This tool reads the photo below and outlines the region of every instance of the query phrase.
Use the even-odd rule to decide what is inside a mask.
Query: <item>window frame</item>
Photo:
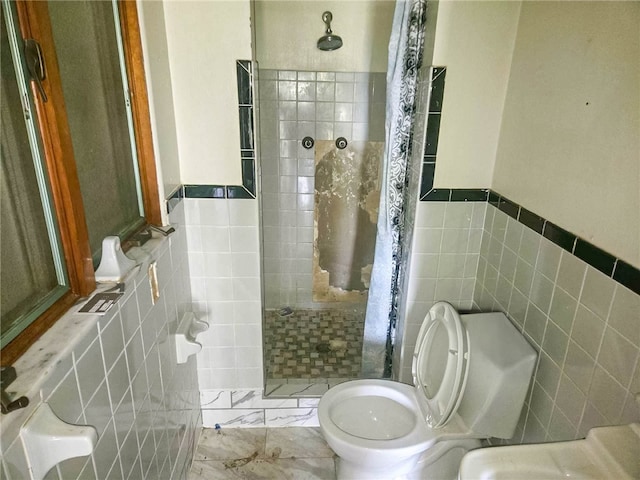
[[[33,38],[40,44],[45,63],[46,78],[41,82],[49,100],[43,103],[34,81],[30,81],[31,92],[34,99],[38,129],[42,139],[43,155],[52,196],[53,212],[57,218],[63,254],[68,273],[70,290],[49,308],[1,350],[0,364],[7,365],[13,363],[77,301],[93,292],[96,287],[95,275],[79,181],[64,101],[56,51],[49,19],[47,2],[36,2],[25,0],[15,0],[20,34],[24,39]],[[162,225],[162,218],[148,98],[141,38],[136,1],[118,0],[125,64],[129,80],[129,94],[133,119],[133,124],[146,225]]]

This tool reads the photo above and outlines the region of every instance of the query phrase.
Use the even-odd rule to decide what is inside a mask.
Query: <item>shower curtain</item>
[[[362,372],[363,377],[389,377],[391,373],[391,361],[395,339],[395,332],[398,310],[398,297],[402,273],[401,263],[404,237],[405,215],[405,199],[409,195],[407,191],[409,167],[416,102],[416,93],[418,70],[422,60],[427,6],[425,0],[398,0],[395,9],[392,32],[390,37],[387,82],[385,152],[383,162],[381,196],[379,209],[374,262],[366,312],[363,347]]]

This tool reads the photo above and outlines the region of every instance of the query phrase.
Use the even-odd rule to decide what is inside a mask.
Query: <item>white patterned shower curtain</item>
[[[427,7],[425,0],[397,0],[392,31],[389,43],[389,53],[387,79],[385,152],[383,162],[381,195],[378,218],[375,255],[366,313],[363,344],[362,375],[366,377],[389,377],[391,373],[391,364],[398,310],[398,296],[402,272],[401,264],[404,237],[405,215],[405,200],[410,194],[407,190],[416,102],[418,70],[422,61]]]

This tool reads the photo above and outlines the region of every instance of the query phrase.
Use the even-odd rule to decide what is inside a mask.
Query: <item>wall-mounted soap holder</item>
[[[63,461],[72,458],[89,455],[94,451],[98,438],[97,430],[93,427],[86,425],[75,425],[66,423],[58,418],[47,403],[41,403],[20,429],[20,435],[26,455],[31,475],[31,480],[42,480],[52,467]]]
[[[101,282],[118,282],[124,279],[128,272],[132,270],[137,265],[135,261],[126,256],[122,250],[119,237],[115,236],[108,236],[103,239],[102,246],[102,255],[100,263],[95,272],[96,281]]]
[[[208,330],[209,325],[206,321],[198,319],[193,312],[186,312],[183,316],[176,332],[174,336],[176,348],[177,363],[182,364],[186,363],[191,355],[197,354],[202,349],[202,345],[195,340],[198,334]]]

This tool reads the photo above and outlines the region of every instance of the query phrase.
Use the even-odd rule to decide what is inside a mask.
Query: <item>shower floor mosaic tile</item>
[[[350,310],[294,310],[291,314],[282,316],[279,311],[267,310],[265,314],[264,342],[267,380],[294,379],[307,380],[311,383],[318,380],[357,378],[360,374],[364,320],[364,311]]]
[[[244,479],[331,480],[335,479],[335,456],[324,440],[318,428],[300,427],[289,427],[285,428],[250,428],[222,429],[217,431],[213,429],[203,429],[188,480]]]

